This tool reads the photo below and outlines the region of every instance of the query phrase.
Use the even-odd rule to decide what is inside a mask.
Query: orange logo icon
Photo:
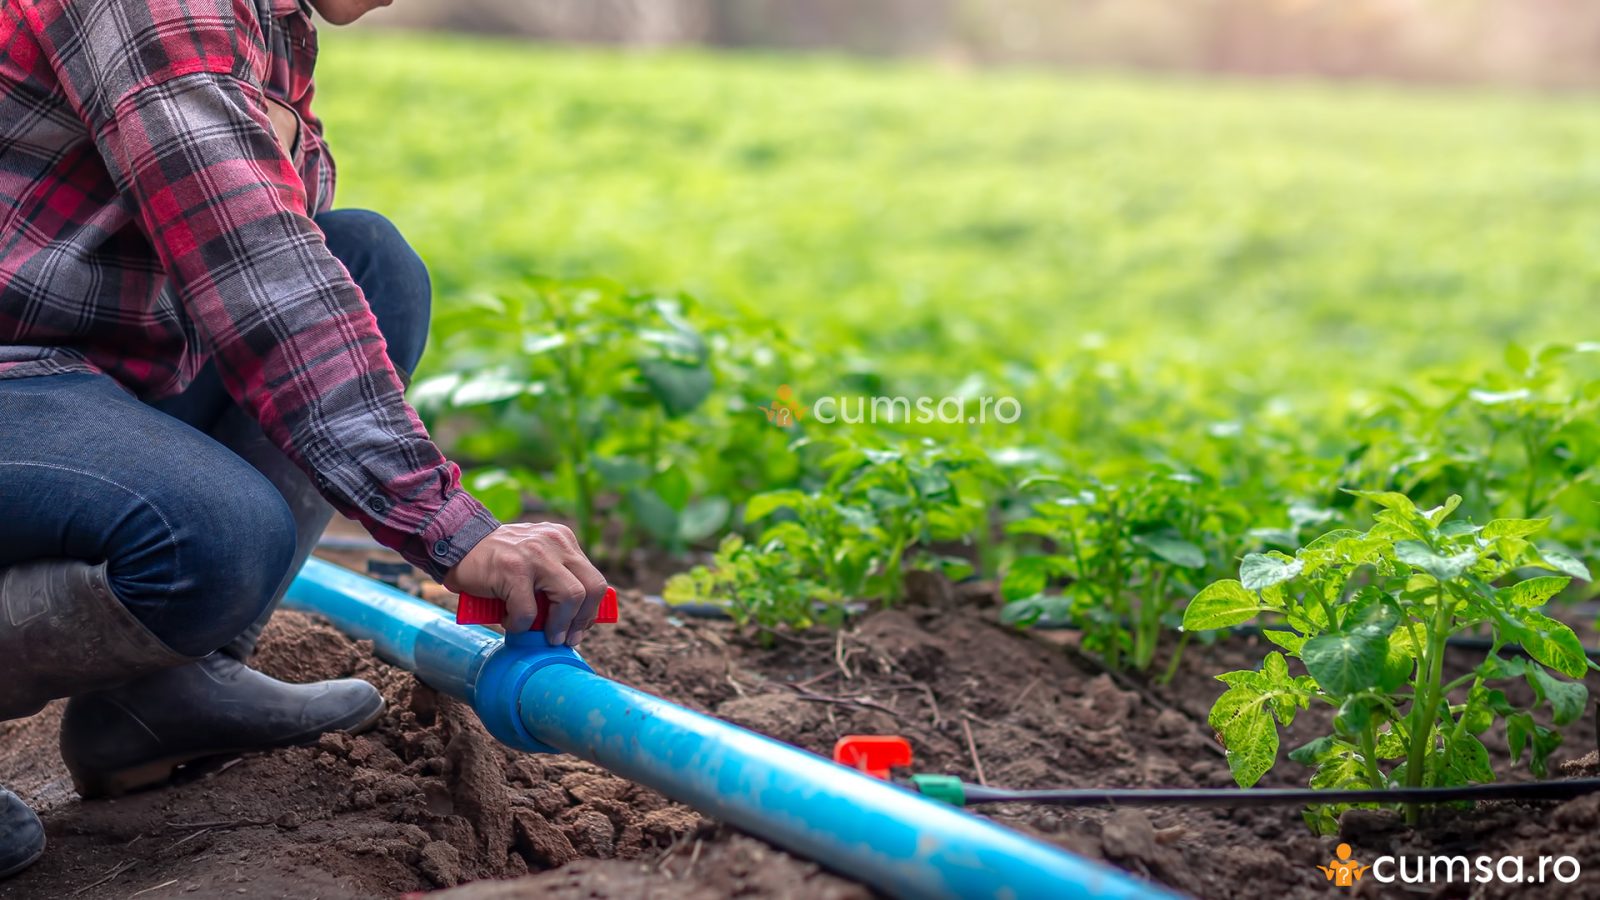
[[[789,427],[802,420],[808,408],[800,402],[789,385],[785,384],[778,388],[776,398],[770,407],[764,406],[757,407],[765,413],[768,421],[781,427]]]
[[[1371,867],[1361,865],[1356,861],[1351,859],[1352,849],[1347,843],[1340,843],[1336,848],[1337,859],[1331,860],[1329,866],[1317,866],[1327,880],[1332,881],[1335,886],[1346,887],[1354,886]]]

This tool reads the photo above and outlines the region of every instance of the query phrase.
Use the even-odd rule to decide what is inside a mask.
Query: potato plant
[[[896,449],[863,447],[845,439],[815,446],[828,451],[820,464],[828,477],[817,490],[788,489],[755,495],[744,509],[746,524],[760,531],[755,541],[733,537],[724,542],[713,564],[672,578],[664,594],[669,602],[698,602],[726,604],[738,619],[770,627],[780,623],[805,628],[819,620],[815,608],[823,608],[822,621],[836,623],[839,601],[870,598],[892,604],[904,596],[905,572],[909,566],[936,567],[958,577],[973,570],[964,559],[936,553],[934,545],[963,542],[986,527],[987,490],[997,478],[989,458],[977,451],[918,441]]]
[[[608,497],[615,501],[608,513],[628,523],[622,537],[624,549],[642,534],[667,547],[679,547],[717,532],[731,512],[729,498],[696,489],[706,468],[699,459],[689,418],[705,403],[715,384],[709,340],[692,318],[694,302],[686,296],[631,291],[603,279],[567,280],[529,279],[523,290],[484,298],[443,318],[443,326],[463,349],[458,369],[417,383],[410,394],[419,409],[445,420],[463,418],[462,455],[488,464],[468,473],[468,485],[503,519],[520,515],[524,494],[538,496],[572,519],[585,545],[597,545],[601,540],[599,504]]]
[[[1001,583],[1002,621],[1023,627],[1041,621],[1072,624],[1084,631],[1084,648],[1101,656],[1110,667],[1143,670],[1154,664],[1161,639],[1175,626],[1182,599],[1200,583],[1210,559],[1221,559],[1241,533],[1240,524],[1229,517],[1230,504],[1212,494],[1206,481],[1189,473],[1172,472],[1119,484],[1089,478],[1033,477],[1022,482],[1023,492],[1044,496],[1031,504],[1030,513],[1007,524],[1006,533],[1046,552],[1028,552],[1013,559]],[[1174,650],[1168,672],[1174,671],[1182,647]]]
[[[1480,734],[1503,721],[1514,762],[1526,758],[1534,774],[1545,775],[1547,755],[1561,742],[1559,732],[1534,720],[1535,710],[1546,706],[1557,729],[1579,718],[1588,696],[1581,679],[1592,666],[1572,629],[1539,610],[1574,577],[1589,579],[1585,566],[1559,550],[1541,547],[1533,538],[1549,524],[1547,519],[1495,519],[1481,526],[1450,517],[1461,501],[1456,495],[1437,508],[1422,510],[1401,493],[1360,493],[1382,508],[1369,531],[1332,530],[1293,553],[1254,553],[1244,557],[1238,578],[1214,582],[1196,595],[1183,615],[1184,630],[1219,629],[1260,619],[1265,637],[1282,649],[1268,654],[1259,668],[1218,675],[1227,688],[1212,707],[1209,720],[1226,747],[1228,765],[1240,786],[1253,786],[1274,766],[1279,752],[1279,730],[1314,702],[1333,707],[1332,732],[1294,750],[1290,759],[1316,767],[1309,783],[1319,788],[1457,785],[1495,781]],[[1493,646],[1471,670],[1446,681],[1445,652],[1448,639],[1473,627],[1487,630]],[[1517,706],[1503,688],[1511,680],[1526,681],[1536,702]],[[1337,808],[1309,810],[1308,821],[1323,832],[1334,828]],[[1514,644],[1527,658],[1501,654]],[[1515,581],[1524,571],[1541,574]]]

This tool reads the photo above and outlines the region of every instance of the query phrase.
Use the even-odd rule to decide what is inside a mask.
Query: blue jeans
[[[117,597],[150,631],[176,651],[195,656],[208,654],[237,636],[260,616],[284,579],[296,546],[295,522],[285,499],[261,473],[206,433],[233,404],[209,365],[183,394],[151,405],[143,404],[104,375],[72,374],[0,381],[0,567],[34,559],[65,558],[108,563],[109,580]],[[426,341],[432,293],[426,268],[396,229],[384,217],[365,211],[341,210],[316,217],[330,248],[363,291],[387,343],[391,361],[404,375],[414,371]]]

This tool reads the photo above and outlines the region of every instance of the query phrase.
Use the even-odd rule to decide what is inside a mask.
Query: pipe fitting
[[[573,667],[592,674],[593,670],[575,650],[564,645],[551,648],[542,632],[530,631],[506,635],[504,643],[487,656],[478,672],[472,690],[472,706],[491,735],[508,746],[528,752],[557,753],[561,750],[534,737],[525,727],[521,710],[521,699],[524,688],[539,671],[551,666]]]

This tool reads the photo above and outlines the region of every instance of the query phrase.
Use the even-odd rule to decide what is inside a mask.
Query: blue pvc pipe
[[[684,708],[596,675],[573,650],[547,647],[540,634],[515,635],[506,643],[488,629],[455,625],[442,610],[388,586],[314,559],[290,587],[288,605],[325,616],[353,638],[372,640],[380,657],[410,670],[431,686],[471,703],[494,735],[514,747],[569,752],[896,897],[1111,898],[1173,898],[1168,891],[944,804],[723,721]]]

